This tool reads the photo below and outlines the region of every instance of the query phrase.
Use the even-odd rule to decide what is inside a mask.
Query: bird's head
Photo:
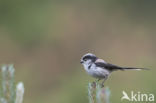
[[[88,53],[83,56],[82,57],[80,63],[84,65],[87,64],[94,63],[97,59],[97,58],[94,54],[90,53]]]

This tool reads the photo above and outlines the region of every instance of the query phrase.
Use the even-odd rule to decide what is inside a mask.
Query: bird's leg
[[[101,79],[100,77],[97,81],[99,82]]]
[[[105,76],[105,77],[101,84],[101,88],[105,87],[104,86],[104,84],[107,78],[107,76]]]
[[[104,86],[105,79],[104,79],[101,84],[101,88],[105,87]]]
[[[102,79],[100,78],[99,78],[95,80],[96,83],[100,81]]]

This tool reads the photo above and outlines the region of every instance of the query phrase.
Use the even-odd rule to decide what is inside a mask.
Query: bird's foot
[[[101,85],[101,88],[105,87],[104,86],[103,82]]]
[[[99,82],[101,79],[96,80]]]

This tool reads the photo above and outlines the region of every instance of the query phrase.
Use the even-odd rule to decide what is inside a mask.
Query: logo
[[[133,91],[132,90],[129,96],[125,91],[122,91],[123,97],[122,95],[121,101],[125,100],[132,101],[138,101],[143,102],[144,101],[149,102],[153,102],[154,100],[154,94],[148,93],[150,94],[145,93],[137,92],[136,93]]]

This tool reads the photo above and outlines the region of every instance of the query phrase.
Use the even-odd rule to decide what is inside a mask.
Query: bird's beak
[[[83,62],[84,61],[80,61],[81,65]]]

